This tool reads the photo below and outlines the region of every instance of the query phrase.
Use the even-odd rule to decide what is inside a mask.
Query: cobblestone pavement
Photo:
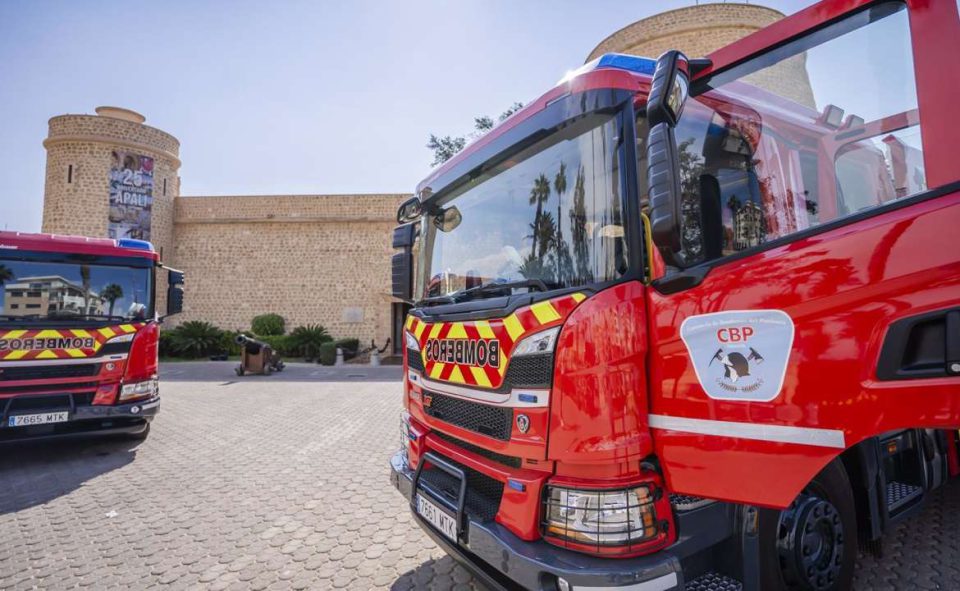
[[[470,589],[479,586],[429,541],[412,522],[399,494],[389,485],[387,459],[398,443],[399,388],[395,382],[311,383],[282,381],[276,375],[266,380],[164,382],[162,410],[149,439],[140,445],[102,439],[3,447],[0,460],[0,589],[132,588],[273,589]],[[862,556],[857,588],[960,588],[960,482],[943,491],[920,518],[900,527],[888,540],[884,561]]]

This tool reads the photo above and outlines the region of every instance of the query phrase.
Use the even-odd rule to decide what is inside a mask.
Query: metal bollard
[[[335,366],[344,366],[344,356],[343,352],[341,348],[337,347],[336,350],[336,355]]]
[[[380,355],[378,350],[374,348],[370,354],[369,366],[374,367],[378,367],[381,365],[380,360]]]

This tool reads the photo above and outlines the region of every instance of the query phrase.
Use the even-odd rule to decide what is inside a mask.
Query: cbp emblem
[[[692,360],[698,381],[708,396],[715,399],[764,402],[775,399],[781,391],[794,336],[794,324],[789,315],[779,310],[757,310],[724,312],[688,317],[681,326],[681,337]]]

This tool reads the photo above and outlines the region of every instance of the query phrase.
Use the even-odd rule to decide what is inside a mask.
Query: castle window
[[[73,165],[71,164],[72,165],[68,165],[67,178],[67,182],[68,184],[72,183],[73,171]]]
[[[163,196],[166,196],[167,194],[167,180],[165,177],[163,180],[163,187],[162,192]]]

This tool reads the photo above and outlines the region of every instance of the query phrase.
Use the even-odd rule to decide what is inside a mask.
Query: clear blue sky
[[[548,90],[567,70],[580,66],[591,49],[607,35],[633,21],[664,10],[694,4],[693,0],[595,0],[578,2],[549,0],[365,1],[159,1],[155,2],[6,0],[0,1],[0,229],[35,231],[40,229],[45,161],[43,145],[49,117],[66,113],[91,113],[99,105],[123,106],[143,113],[149,124],[174,134],[181,142],[182,195],[408,192],[428,173],[432,156],[424,146],[430,132],[457,134],[469,132],[475,115],[496,115],[516,100],[527,101]],[[812,2],[808,0],[766,0],[762,3],[790,14]]]

